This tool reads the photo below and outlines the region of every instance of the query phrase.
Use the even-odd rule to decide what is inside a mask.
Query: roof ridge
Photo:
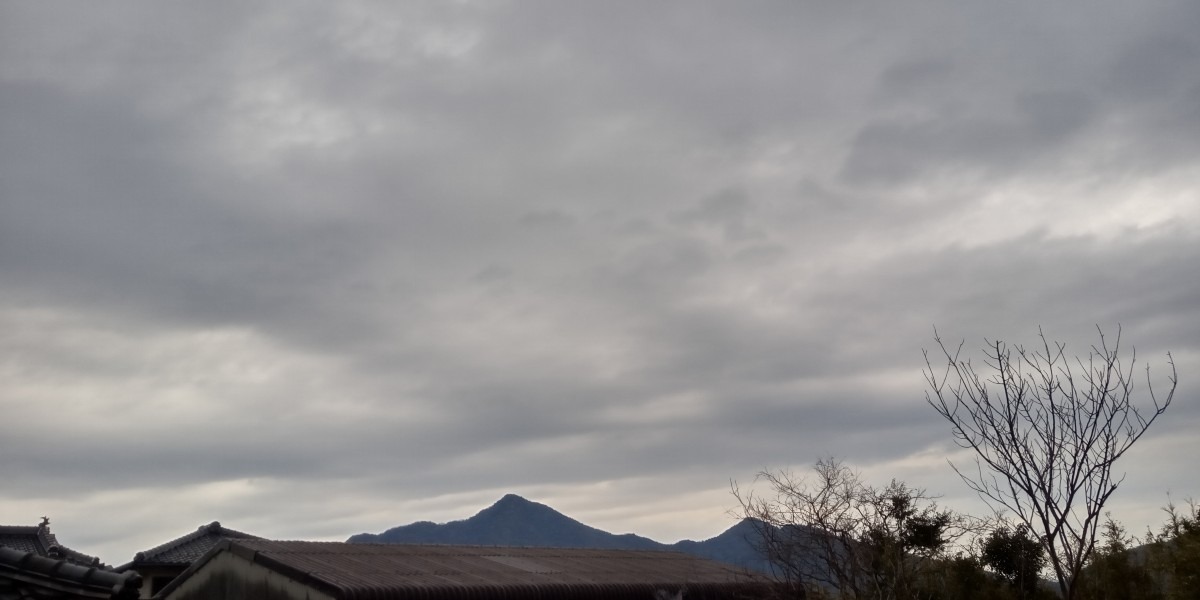
[[[219,521],[214,521],[206,525],[202,525],[194,531],[146,550],[136,553],[131,563],[145,560],[192,542],[210,534],[227,537],[254,539],[261,539],[254,535],[231,529],[222,526]]]
[[[0,525],[0,533],[12,533],[35,534],[38,526],[14,525]]]
[[[106,568],[97,556],[89,555],[71,548],[59,542],[55,534],[49,530],[49,520],[43,517],[44,521],[34,526],[8,525],[0,525],[0,533],[5,533],[11,535],[28,535],[34,538],[38,555],[54,559],[63,559],[74,564]]]
[[[61,547],[55,535],[49,531],[48,523],[45,521],[36,526],[36,533],[39,541],[48,552],[53,547]]]
[[[214,521],[206,525],[202,525],[194,531],[146,550],[137,552],[134,557],[134,561],[142,560],[156,554],[160,554],[183,544],[199,538],[207,534],[215,529],[219,530],[221,527],[219,521]]]

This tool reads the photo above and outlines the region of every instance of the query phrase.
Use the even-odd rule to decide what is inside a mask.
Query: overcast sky
[[[977,352],[986,339],[1035,343],[1038,327],[1085,355],[1099,325],[1122,340],[1162,384],[1169,350],[1180,369],[1181,388],[1169,413],[1118,467],[1129,475],[1111,505],[1134,533],[1158,524],[1167,496],[1199,495],[1200,407],[1200,2],[1075,2],[325,2],[104,3],[4,2],[0,10],[0,523],[32,525],[47,514],[61,542],[115,564],[210,521],[270,538],[337,539],[411,522],[465,518],[513,491],[593,525],[668,541],[709,538],[733,524],[730,480],[747,485],[761,468],[805,468],[821,455],[839,456],[879,485],[894,476],[927,488],[952,507],[976,512],[978,504],[945,463],[954,450],[947,425],[925,404],[922,349],[933,347],[933,329]]]

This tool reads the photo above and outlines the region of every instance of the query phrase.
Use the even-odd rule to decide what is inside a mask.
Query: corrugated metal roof
[[[766,578],[723,564],[677,552],[624,550],[419,545],[253,540],[228,540],[213,550],[206,559],[221,551],[229,551],[343,600],[383,600],[403,598],[541,598],[545,597],[606,598],[639,596],[652,599],[657,591],[676,592],[683,587],[686,598],[764,597],[772,585]],[[204,561],[199,561],[189,572],[202,568]],[[190,573],[185,573],[171,587],[182,582]]]

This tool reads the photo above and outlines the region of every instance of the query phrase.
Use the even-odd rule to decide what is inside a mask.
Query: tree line
[[[887,600],[981,598],[994,600],[1056,598],[1071,600],[1200,598],[1200,518],[1195,501],[1183,508],[1168,500],[1165,523],[1157,530],[1133,537],[1103,509],[1124,478],[1112,467],[1171,405],[1179,378],[1169,353],[1165,394],[1155,389],[1147,366],[1145,398],[1138,402],[1134,373],[1135,354],[1122,354],[1120,330],[1111,342],[1102,332],[1086,358],[1066,356],[1065,345],[1039,333],[1040,344],[1032,348],[988,341],[979,365],[962,353],[963,343],[949,348],[934,330],[937,354],[925,353],[926,404],[948,422],[955,442],[975,455],[975,465],[951,465],[963,482],[993,508],[994,514],[979,518],[943,508],[925,491],[894,480],[881,489],[868,484],[855,470],[833,458],[819,460],[807,478],[787,471],[764,471],[758,475],[770,491],[763,495],[733,487],[743,515],[757,525],[759,547],[790,597]]]

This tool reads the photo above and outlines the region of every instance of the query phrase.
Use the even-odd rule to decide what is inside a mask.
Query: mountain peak
[[[514,493],[508,493],[495,502],[492,506],[525,505],[537,504],[521,496]]]
[[[546,505],[532,501],[510,492],[469,519],[438,524],[425,521],[392,528],[380,534],[357,534],[347,541],[361,543],[464,544],[471,545],[520,546],[631,549],[672,549],[757,570],[769,570],[770,566],[760,556],[755,541],[760,525],[747,518],[714,538],[700,542],[687,540],[668,545],[632,534],[615,535],[586,525],[562,514]]]
[[[562,514],[550,507],[510,493],[468,519],[437,525],[430,525],[419,523],[393,528],[379,535],[361,534],[351,537],[350,542],[423,543],[596,548],[659,549],[665,546],[652,540],[632,535],[617,536],[586,525]]]
[[[472,519],[537,519],[559,521],[573,521],[569,518],[546,505],[531,501],[515,494],[510,493],[497,500],[494,504],[475,515]]]

